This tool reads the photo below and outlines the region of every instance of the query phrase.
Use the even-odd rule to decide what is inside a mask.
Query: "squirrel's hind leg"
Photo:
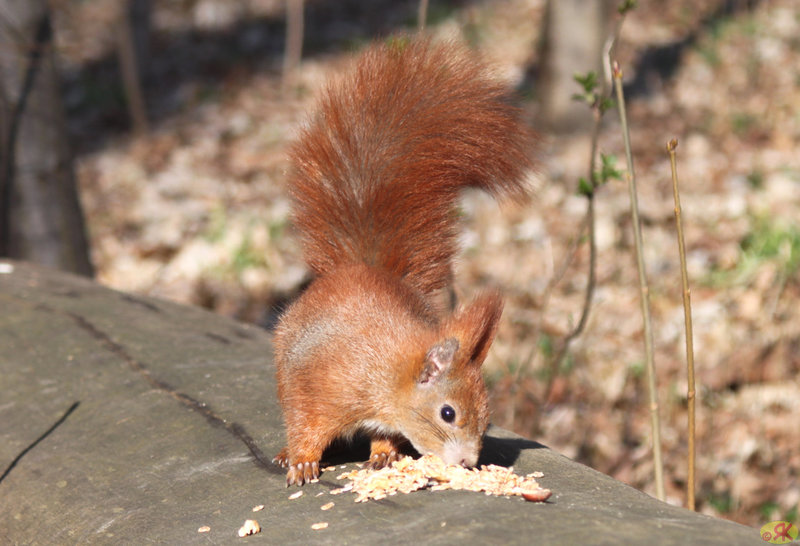
[[[319,470],[319,460],[299,462],[290,465],[287,474],[286,482],[288,487],[294,484],[301,486],[305,483],[308,483],[318,478],[320,473]]]
[[[287,487],[295,484],[300,486],[320,477],[320,462],[324,449],[338,436],[340,431],[335,429],[316,427],[300,427],[306,432],[299,434],[294,427],[287,428],[288,436],[288,445],[272,460],[287,469]]]

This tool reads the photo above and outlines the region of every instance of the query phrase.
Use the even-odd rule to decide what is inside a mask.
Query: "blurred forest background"
[[[800,523],[800,274],[800,7],[795,0],[676,0],[640,2],[623,24],[615,54],[623,69],[649,277],[668,501],[685,504],[687,434],[685,350],[679,263],[666,141],[678,138],[678,167],[693,308],[698,397],[698,511],[758,526],[778,518]],[[120,0],[49,0],[56,65],[64,117],[46,96],[35,111],[47,129],[63,119],[88,237],[92,263],[74,266],[110,287],[185,302],[269,327],[277,312],[308,278],[287,220],[285,150],[325,81],[369,40],[416,27],[418,0],[306,0],[302,62],[284,80],[285,0],[147,0],[144,26],[133,13],[133,33],[144,31],[139,59],[142,95],[126,94]],[[587,326],[555,373],[550,365],[554,349],[581,316],[589,255],[581,234],[587,199],[577,191],[579,178],[587,176],[590,128],[579,120],[565,130],[547,116],[542,47],[546,0],[430,0],[427,32],[463,40],[479,51],[519,93],[542,135],[540,189],[531,205],[500,209],[483,195],[468,194],[463,201],[463,252],[456,270],[457,293],[464,298],[491,283],[508,295],[504,319],[485,368],[492,395],[493,421],[651,494],[654,490],[649,412],[645,381],[642,325],[627,189],[621,181],[611,181],[596,192],[597,286]],[[622,131],[614,108],[605,115],[598,146],[624,166]],[[14,54],[13,7],[19,0],[0,0],[4,63]],[[8,126],[13,103],[4,89],[4,180],[9,173]],[[9,217],[8,183],[2,184],[0,209]],[[58,148],[55,144],[33,152],[42,156]],[[578,118],[589,108],[573,101]],[[62,155],[52,164],[65,167]]]

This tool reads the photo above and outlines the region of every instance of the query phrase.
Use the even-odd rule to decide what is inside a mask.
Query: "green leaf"
[[[584,75],[578,74],[573,75],[574,80],[583,88],[584,92],[588,95],[592,95],[596,88],[598,83],[597,72],[591,71]]]
[[[637,7],[637,0],[625,0],[619,4],[617,8],[617,12],[621,15],[625,15],[626,14]]]
[[[603,97],[599,102],[598,107],[602,116],[608,109],[615,107],[615,102],[612,98],[608,97]]]
[[[600,171],[596,176],[599,184],[603,184],[613,179],[620,180],[624,178],[621,170],[617,168],[617,159],[615,155],[611,154],[601,154],[601,161],[602,165]]]
[[[590,102],[591,98],[585,94],[578,93],[574,93],[571,97],[574,101],[587,103],[585,102]]]
[[[594,186],[584,177],[580,177],[578,183],[578,190],[579,194],[589,197],[593,194],[594,190]]]

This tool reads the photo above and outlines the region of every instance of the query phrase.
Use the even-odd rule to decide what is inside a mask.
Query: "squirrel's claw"
[[[367,467],[375,470],[383,468],[390,465],[394,462],[400,460],[400,455],[398,447],[398,438],[377,436],[372,438],[370,449],[370,458],[366,464]]]
[[[278,465],[283,468],[287,468],[289,459],[288,454],[288,448],[284,447],[272,460],[273,463]]]
[[[369,468],[377,470],[388,466],[392,463],[399,460],[399,454],[395,449],[390,451],[380,451],[371,453],[370,458],[365,465]]]
[[[305,483],[311,482],[319,477],[319,461],[314,461],[310,462],[297,463],[290,466],[287,472],[287,487],[295,484],[301,486]]]

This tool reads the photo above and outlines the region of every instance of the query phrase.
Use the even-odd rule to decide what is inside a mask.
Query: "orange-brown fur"
[[[318,475],[321,453],[333,440],[363,429],[373,437],[371,464],[379,467],[397,458],[398,444],[407,438],[419,452],[430,451],[466,464],[474,464],[488,421],[488,400],[480,368],[493,339],[503,304],[497,293],[489,293],[443,317],[434,301],[437,292],[451,284],[456,231],[454,207],[460,188],[477,187],[499,196],[525,197],[524,176],[530,168],[533,138],[503,89],[465,49],[452,44],[436,45],[425,39],[400,39],[368,49],[351,72],[330,85],[320,100],[319,108],[290,151],[293,168],[290,179],[294,223],[299,232],[306,260],[317,276],[306,291],[282,316],[274,337],[279,397],[287,429],[287,446],[276,459],[289,469],[286,482],[300,485]],[[455,411],[452,423],[445,421],[446,406]]]

